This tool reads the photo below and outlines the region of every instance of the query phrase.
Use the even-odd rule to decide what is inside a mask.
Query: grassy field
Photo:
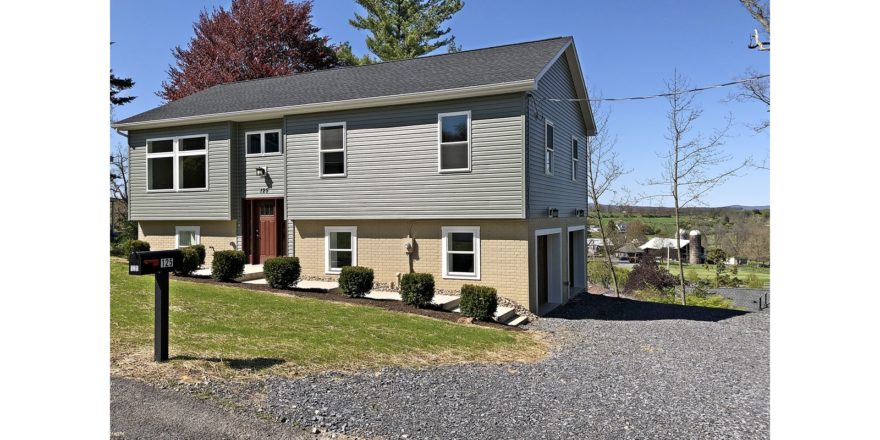
[[[761,282],[766,284],[770,282],[770,269],[747,266],[738,266],[738,274],[734,275],[745,282],[749,274],[754,274]],[[685,264],[684,267],[686,277],[690,269],[693,268],[701,279],[713,280],[715,277],[715,267],[711,265],[691,265]],[[669,269],[672,274],[677,274],[678,267],[675,262],[670,262]],[[666,263],[661,263],[660,267],[666,268]],[[728,273],[733,276],[730,272],[731,267],[728,265]]]
[[[531,333],[506,331],[450,322],[375,308],[200,283],[172,280],[170,287],[170,363],[164,364],[152,363],[153,331],[153,276],[129,276],[124,261],[111,261],[111,373],[181,382],[203,380],[207,377],[245,378],[268,374],[290,376],[330,369],[347,371],[386,366],[424,366],[444,363],[531,360],[543,357],[547,347]]]

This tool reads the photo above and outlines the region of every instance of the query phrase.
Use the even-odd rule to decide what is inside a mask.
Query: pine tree
[[[132,88],[135,84],[131,78],[121,78],[114,75],[111,68],[110,75],[110,101],[112,105],[123,105],[130,102],[136,98],[135,96],[119,96],[119,93],[125,90]]]
[[[449,19],[465,5],[461,0],[355,0],[358,4],[366,10],[366,17],[358,14],[348,22],[355,28],[368,31],[372,34],[366,38],[367,48],[381,61],[388,61],[414,58],[431,52],[445,46],[450,53],[460,51],[461,47],[456,45],[454,36],[449,35],[451,28],[441,28],[441,24]],[[351,64],[364,64],[364,59],[351,56],[346,60]],[[365,55],[366,60],[372,61]]]
[[[228,11],[222,7],[209,12],[203,10],[194,26],[195,35],[186,49],[177,46],[172,52],[177,64],[168,70],[169,80],[162,83],[162,90],[156,94],[169,102],[219,84],[237,81],[270,77],[334,67],[338,62],[334,49],[328,45],[329,38],[317,35],[320,29],[311,23],[312,1],[297,2],[282,0],[233,0]]]

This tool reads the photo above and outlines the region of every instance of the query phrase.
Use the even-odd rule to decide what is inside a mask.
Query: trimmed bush
[[[190,276],[199,266],[199,254],[197,250],[192,247],[181,248],[182,256],[183,256],[180,269],[174,271],[177,276]]]
[[[345,294],[351,297],[362,297],[373,288],[374,274],[373,269],[359,266],[343,266],[338,281],[341,289]]]
[[[628,278],[624,286],[624,291],[629,292],[645,289],[653,289],[659,291],[663,291],[672,288],[678,284],[678,280],[669,272],[664,269],[659,267],[653,257],[647,255],[643,255],[638,263],[629,274]]]
[[[606,288],[613,288],[613,281],[611,272],[609,269],[610,266],[607,261],[598,259],[589,261],[587,265],[587,275],[589,283],[600,284]],[[616,274],[618,285],[622,289],[627,282],[629,274],[629,270],[617,267],[614,267],[614,273]]]
[[[232,281],[236,278],[240,277],[243,273],[246,260],[246,257],[243,251],[227,250],[214,252],[211,273],[212,278],[219,281]]]
[[[402,276],[400,283],[400,292],[403,303],[421,308],[427,306],[433,299],[435,288],[435,284],[433,276],[427,273],[408,273]]]
[[[470,317],[481,320],[486,321],[490,320],[496,311],[497,305],[497,293],[496,288],[466,284],[461,287],[460,309],[462,316]]]
[[[287,289],[294,283],[299,280],[301,269],[300,263],[297,257],[282,256],[268,259],[263,263],[263,268],[265,279],[270,287],[278,289]]]
[[[204,245],[199,244],[188,247],[196,250],[198,254],[199,260],[199,265],[203,265],[205,262],[206,253],[206,249]]]
[[[124,256],[127,258],[132,252],[149,251],[150,249],[150,245],[148,242],[139,240],[130,240],[123,243]]]

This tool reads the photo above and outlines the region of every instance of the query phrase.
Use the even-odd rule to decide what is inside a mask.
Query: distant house
[[[614,254],[616,257],[622,261],[626,261],[630,263],[637,263],[639,259],[645,252],[644,250],[638,247],[633,244],[627,244],[620,248],[616,250]]]
[[[606,245],[613,246],[613,243],[607,239],[603,244],[603,240],[600,238],[587,238],[587,253],[588,257],[592,257],[605,254],[603,249]]]
[[[593,233],[597,233],[600,232],[600,227],[597,225],[589,225],[589,232]]]
[[[744,265],[748,263],[748,259],[744,257],[738,257],[732,256],[727,260],[726,264],[734,266]]]

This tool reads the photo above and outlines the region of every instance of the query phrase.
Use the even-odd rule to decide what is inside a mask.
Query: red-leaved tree
[[[339,65],[334,48],[328,45],[329,38],[317,35],[320,29],[311,23],[312,1],[290,2],[283,0],[233,0],[229,10],[222,8],[201,12],[198,21],[194,25],[195,35],[184,50],[179,46],[172,50],[177,65],[168,68],[169,80],[162,83],[162,90],[156,94],[167,101],[173,101],[216,85],[230,82],[276,76],[328,68]]]

